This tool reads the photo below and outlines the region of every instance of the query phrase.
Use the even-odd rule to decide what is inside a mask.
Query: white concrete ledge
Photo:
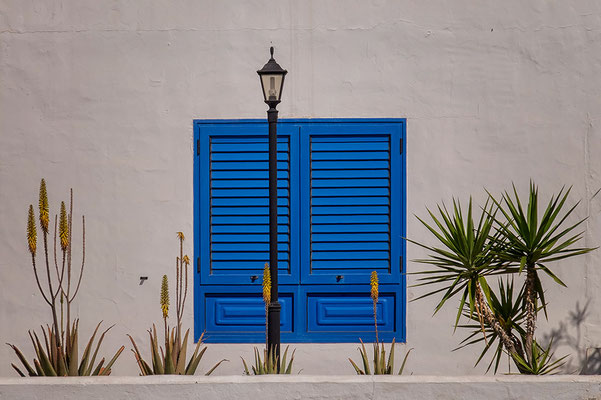
[[[41,399],[47,400],[102,399],[152,400],[179,399],[201,399],[205,400],[238,399],[372,399],[470,399],[503,400],[508,399],[601,400],[601,376],[580,376],[568,375],[544,377],[512,376],[462,376],[456,377],[434,376],[322,376],[272,376],[255,377],[237,376],[205,377],[163,376],[141,377],[57,378],[0,378],[0,400]]]

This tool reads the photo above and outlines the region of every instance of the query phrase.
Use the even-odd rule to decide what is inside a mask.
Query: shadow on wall
[[[544,336],[544,342],[549,343],[552,339],[555,346],[568,346],[572,351],[571,356],[566,363],[564,369],[567,373],[574,373],[582,375],[597,375],[601,374],[601,348],[587,347],[583,347],[583,337],[582,328],[589,311],[590,300],[582,307],[579,302],[576,303],[575,310],[571,311],[566,319],[560,322],[558,327],[553,329],[549,333]]]

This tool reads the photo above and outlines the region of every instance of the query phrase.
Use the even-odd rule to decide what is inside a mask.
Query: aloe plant
[[[393,338],[388,358],[386,361],[386,351],[384,343],[379,343],[377,323],[377,305],[379,297],[379,281],[377,271],[372,271],[370,278],[370,296],[372,300],[374,323],[374,327],[376,340],[373,344],[373,375],[394,375],[394,369],[395,338]],[[361,346],[359,349],[361,355],[363,370],[350,358],[348,359],[358,375],[372,375],[372,368],[370,368],[369,355],[362,340],[359,339]],[[403,373],[409,354],[414,349],[409,349],[406,353],[398,373],[400,375]]]
[[[266,347],[263,351],[263,355],[262,359],[259,349],[254,346],[254,363],[250,370],[245,360],[241,357],[245,375],[252,375],[275,374],[291,374],[292,366],[294,358],[295,348],[292,352],[289,362],[287,362],[287,355],[289,346],[287,346],[280,363],[280,360],[273,348],[267,349],[268,319],[268,306],[271,301],[271,278],[269,264],[265,263],[263,272],[262,283],[262,293],[265,309],[265,333]]]
[[[542,374],[558,368],[562,363],[550,362],[550,347],[546,349],[535,343],[535,328],[538,311],[542,310],[546,313],[546,303],[542,284],[537,272],[542,271],[548,275],[558,284],[566,286],[550,269],[548,263],[587,253],[594,248],[576,248],[572,246],[582,237],[582,232],[572,233],[585,219],[567,226],[563,225],[579,203],[566,210],[564,208],[570,190],[562,190],[550,200],[539,221],[538,214],[538,187],[531,181],[527,205],[525,209],[514,186],[512,196],[505,191],[498,201],[490,194],[476,224],[473,215],[471,198],[465,215],[458,201],[453,200],[453,211],[449,211],[443,206],[438,206],[438,215],[428,210],[433,223],[428,223],[418,218],[443,247],[431,246],[408,240],[430,251],[429,257],[416,261],[432,265],[437,269],[417,272],[423,276],[415,286],[436,285],[435,289],[417,298],[443,293],[435,309],[435,314],[450,299],[461,293],[455,324],[455,330],[458,326],[473,329],[472,334],[462,342],[462,346],[483,342],[485,346],[476,363],[496,344],[495,355],[489,369],[494,361],[496,373],[502,353],[507,352],[521,374]],[[514,300],[513,282],[499,280],[499,295],[495,294],[487,280],[495,277],[520,275],[525,269],[526,275],[523,286]],[[473,323],[465,325],[458,325],[462,314]]]
[[[294,357],[295,349],[293,350],[289,362],[287,359],[287,354],[290,346],[286,346],[281,362],[275,354],[275,351],[268,352],[266,348],[263,351],[263,358],[261,358],[260,351],[255,346],[254,351],[254,365],[249,369],[245,360],[241,356],[245,375],[284,374],[291,374]]]
[[[181,342],[177,343],[177,328],[171,328],[164,347],[159,345],[159,339],[155,325],[153,323],[153,328],[148,331],[150,343],[151,357],[151,362],[149,363],[144,360],[140,351],[132,337],[128,335],[133,347],[132,351],[135,355],[136,361],[142,375],[194,375],[207,349],[207,346],[202,347],[204,333],[201,335],[189,360],[187,362],[187,346],[190,329],[186,330]],[[210,375],[220,364],[227,360],[221,360],[210,369],[205,375]]]
[[[18,347],[12,344],[7,344],[13,349],[22,365],[22,369],[13,364],[12,366],[20,376],[72,376],[109,375],[113,365],[123,350],[123,345],[105,365],[105,357],[95,365],[99,350],[105,335],[112,327],[104,330],[94,346],[94,342],[101,325],[98,323],[82,354],[81,361],[78,357],[79,319],[71,320],[71,306],[79,291],[83,275],[85,262],[85,217],[82,215],[82,260],[77,280],[71,281],[74,276],[72,255],[73,209],[73,190],[70,191],[69,213],[63,201],[60,206],[60,216],[54,215],[54,239],[53,256],[51,260],[48,242],[50,223],[50,213],[46,182],[42,178],[39,191],[39,220],[43,242],[45,274],[38,271],[37,257],[37,231],[33,205],[29,205],[27,227],[27,244],[31,259],[35,280],[42,297],[51,310],[52,324],[41,328],[41,336],[34,331],[28,331],[36,354],[32,367]],[[60,254],[57,250],[57,238],[60,242]]]
[[[136,360],[141,375],[165,375],[169,374],[184,375],[194,375],[208,347],[202,347],[204,332],[200,337],[188,362],[187,360],[187,352],[189,333],[189,329],[182,335],[182,322],[187,294],[189,257],[183,253],[183,244],[185,237],[182,232],[177,232],[180,254],[176,258],[176,281],[175,285],[176,291],[175,299],[176,315],[176,326],[170,329],[167,322],[169,315],[169,293],[168,278],[165,274],[162,280],[160,298],[160,304],[164,327],[164,346],[159,346],[159,338],[155,324],[148,330],[150,345],[151,363],[145,361],[133,337],[128,335],[133,347],[132,351]],[[209,375],[223,362],[228,360],[223,359],[213,366],[205,375]]]
[[[33,362],[33,369],[22,353],[15,345],[8,344],[14,350],[24,368],[24,372],[14,364],[10,364],[21,377],[30,376],[84,376],[109,375],[112,367],[124,348],[120,348],[108,362],[103,357],[96,365],[96,361],[100,347],[106,334],[112,326],[102,332],[95,345],[94,341],[102,323],[97,325],[82,354],[81,360],[78,359],[78,344],[79,320],[74,320],[70,330],[70,336],[65,342],[65,347],[58,346],[59,341],[50,325],[42,328],[42,341],[35,331],[28,331],[35,351],[36,357]]]
[[[395,373],[394,361],[395,345],[395,339],[393,339],[391,345],[388,357],[386,360],[386,351],[384,343],[373,343],[373,375],[394,375]],[[363,368],[360,368],[353,360],[349,358],[350,362],[358,375],[372,375],[372,368],[370,368],[370,358],[362,340],[360,338],[361,346],[360,351]],[[406,353],[397,374],[400,375],[403,373],[409,354],[414,349],[410,348]]]

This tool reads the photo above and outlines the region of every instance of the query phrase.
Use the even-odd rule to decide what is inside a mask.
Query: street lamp
[[[270,260],[269,264],[271,279],[271,301],[268,307],[267,317],[268,331],[267,343],[268,355],[275,351],[279,371],[280,341],[280,316],[281,306],[278,300],[278,252],[277,243],[278,239],[277,204],[277,124],[278,112],[276,107],[280,102],[286,72],[273,58],[274,48],[270,47],[271,57],[261,70],[257,71],[261,82],[265,103],[270,107],[267,112],[269,129],[269,218]]]

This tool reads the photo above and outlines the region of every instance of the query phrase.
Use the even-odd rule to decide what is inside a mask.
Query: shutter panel
[[[377,271],[382,283],[399,283],[400,271],[400,221],[397,209],[401,207],[399,192],[401,171],[393,169],[395,164],[400,165],[400,143],[401,133],[398,125],[357,123],[353,124],[322,124],[303,127],[301,149],[306,150],[300,163],[304,194],[302,202],[303,210],[309,217],[304,225],[303,240],[307,242],[306,250],[303,254],[302,278],[305,283],[367,283],[371,271]]]
[[[268,151],[267,124],[208,126],[211,131],[199,138],[204,141],[204,153],[206,160],[207,187],[204,195],[206,203],[203,214],[207,231],[204,241],[206,251],[200,262],[205,264],[201,269],[201,279],[203,283],[218,284],[250,284],[261,285],[264,264],[269,261],[269,224]],[[296,163],[292,159],[294,144],[289,133],[278,132],[278,263],[280,282],[285,283],[296,275],[292,270],[291,261],[293,256],[291,232],[295,215],[291,201],[298,185],[291,176],[291,170]]]

